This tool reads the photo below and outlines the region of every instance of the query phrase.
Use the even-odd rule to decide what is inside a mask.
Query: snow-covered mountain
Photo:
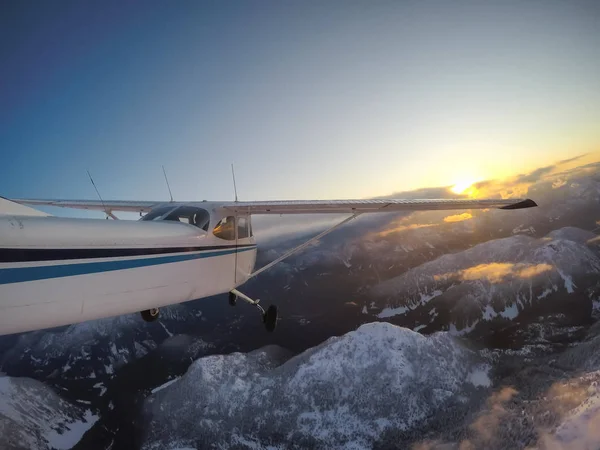
[[[426,337],[406,329],[383,323],[371,323],[338,338],[334,338],[291,359],[279,347],[268,347],[246,354],[215,355],[196,360],[182,378],[159,390],[147,400],[144,409],[146,427],[145,449],[190,448],[229,448],[238,444],[243,448],[260,448],[259,443],[268,443],[275,448],[286,448],[293,444],[303,448],[368,448],[376,442],[391,442],[398,433],[408,434],[429,424],[436,411],[455,409],[459,412],[476,392],[489,386],[488,363],[445,332]]]
[[[4,376],[0,376],[0,446],[3,450],[22,449],[55,449],[59,450],[72,448],[81,438],[86,431],[97,421],[98,417],[88,408],[73,405],[60,397],[48,387],[41,382],[28,378],[19,378]]]
[[[117,369],[146,355],[157,348],[160,343],[173,334],[169,328],[176,332],[183,324],[202,320],[200,311],[182,306],[174,306],[169,308],[164,308],[160,321],[153,323],[145,323],[138,314],[132,314],[81,323],[55,329],[35,331],[18,335],[8,350],[1,356],[0,361],[3,371],[11,373],[32,370],[36,371],[36,377],[41,379],[72,380],[92,379],[100,381],[110,379]]]
[[[600,322],[596,322],[588,331],[582,342],[574,343],[566,349],[559,352],[551,351],[542,356],[533,356],[526,352],[515,352],[508,350],[484,351],[489,357],[493,368],[490,372],[493,383],[487,398],[479,408],[474,408],[462,423],[439,429],[422,436],[414,442],[412,448],[434,450],[484,448],[492,450],[525,449],[554,450],[583,450],[600,448],[600,435],[598,425],[600,418],[600,358]]]
[[[600,324],[592,326],[584,341],[557,354],[549,349],[542,357],[509,350],[472,350],[448,333],[441,332],[426,337],[407,329],[383,323],[371,323],[339,338],[334,338],[293,358],[279,347],[268,347],[246,354],[238,353],[201,358],[193,364],[185,375],[157,387],[145,403],[141,421],[145,425],[143,449],[212,448],[353,448],[407,448],[437,450],[482,448],[502,450],[523,449],[573,450],[600,448],[600,435],[596,427],[600,411]]]
[[[481,322],[498,319],[513,320],[540,307],[547,312],[561,312],[565,310],[580,317],[591,316],[592,300],[600,295],[600,256],[597,250],[588,244],[595,237],[594,233],[575,228],[563,228],[538,239],[529,236],[521,235],[486,242],[464,251],[446,255],[412,269],[399,276],[376,285],[370,292],[371,308],[367,311],[382,319],[412,314],[413,318],[422,318],[422,329],[435,321],[439,313],[445,311],[444,319],[452,330],[459,332],[470,332]]]

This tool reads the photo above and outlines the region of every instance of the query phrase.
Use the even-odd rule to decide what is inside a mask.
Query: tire
[[[263,319],[265,327],[269,332],[273,332],[276,327],[278,315],[278,311],[276,305],[271,305],[264,314]]]
[[[153,322],[157,320],[159,316],[159,309],[157,308],[151,308],[153,309],[145,310],[141,311],[141,315],[144,321],[149,322]]]
[[[230,292],[229,295],[228,299],[230,307],[231,306],[236,306],[237,300],[237,296],[234,294]]]

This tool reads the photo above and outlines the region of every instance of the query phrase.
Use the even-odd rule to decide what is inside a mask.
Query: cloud
[[[528,173],[504,179],[492,179],[476,182],[461,195],[451,191],[452,186],[437,186],[398,192],[376,198],[395,198],[418,199],[439,198],[443,199],[460,198],[525,198],[531,195],[534,200],[545,194],[550,187],[568,189],[578,178],[594,174],[600,170],[600,152],[579,155],[559,161],[555,164],[542,167]],[[253,220],[257,237],[261,242],[285,240],[320,231],[343,219],[345,215],[323,217],[314,215],[267,218],[258,217]],[[389,229],[380,232],[378,236],[386,236],[393,233],[400,233],[421,228],[437,226],[437,223],[426,223],[441,220],[441,215],[432,216],[433,212],[426,212],[430,215],[417,218],[416,213],[407,211],[403,213],[394,213],[394,219],[403,214],[407,220],[423,222],[409,225],[405,222],[396,222],[396,224],[388,224]],[[445,222],[449,223],[472,218],[462,214],[446,217]],[[381,220],[374,217],[380,215],[366,215],[358,220],[378,220],[377,226],[381,226]],[[350,224],[346,229],[353,229],[354,224]],[[536,184],[543,180],[544,186]]]
[[[376,198],[395,198],[418,199],[431,199],[454,198],[466,198],[467,196],[462,194],[458,194],[451,191],[451,186],[445,186],[441,187],[435,187],[423,188],[410,191],[395,192],[389,195]]]
[[[467,220],[472,219],[473,216],[469,213],[461,213],[463,214],[452,215],[448,216],[443,219],[445,223],[446,222],[450,223],[454,222],[458,222]]]
[[[593,245],[600,244],[600,236],[597,237],[593,238],[592,238],[587,241],[587,244],[590,245],[590,244]]]
[[[551,435],[547,430],[541,430],[539,441],[546,450],[569,450],[598,449],[600,444],[600,428],[598,424],[600,420],[600,399],[595,384],[585,376],[577,380],[562,381],[554,383],[545,395],[549,403],[546,407],[557,417],[561,419],[566,418]]]
[[[504,179],[495,179],[483,180],[473,184],[472,189],[472,197],[481,198],[488,198],[500,197],[504,198],[519,197],[528,197],[531,188],[538,188],[537,183],[544,182],[548,182],[555,189],[569,185],[570,180],[584,176],[588,176],[594,173],[600,169],[600,152],[594,153],[587,153],[559,161],[553,164],[538,168],[533,171]]]
[[[473,186],[477,189],[482,189],[488,187],[492,184],[497,182],[497,180],[485,180],[474,183]]]
[[[539,181],[543,176],[548,174],[552,172],[556,167],[556,165],[549,165],[551,166],[542,167],[535,170],[527,174],[518,175],[514,181],[517,183],[533,183]]]
[[[488,264],[481,264],[456,272],[447,273],[442,275],[434,275],[434,281],[443,280],[456,277],[463,281],[487,280],[491,283],[500,283],[512,278],[518,278],[523,279],[532,278],[542,273],[552,270],[553,266],[544,263],[540,264],[504,263],[490,263]]]
[[[570,158],[558,161],[557,165],[558,164],[565,164],[576,161],[588,155],[590,153],[584,153],[577,156]]]
[[[552,188],[555,189],[559,188],[566,185],[567,183],[568,182],[564,179],[558,179],[552,183]]]
[[[498,391],[493,393],[487,400],[487,409],[471,424],[469,428],[473,432],[475,440],[479,441],[476,446],[469,440],[462,441],[459,448],[464,449],[481,448],[482,443],[488,444],[496,435],[503,419],[507,413],[504,405],[514,397],[518,392],[512,387],[504,387]]]
[[[394,233],[400,233],[406,231],[424,228],[437,226],[439,224],[411,224],[407,225],[399,225],[393,228],[382,231],[376,234],[381,237],[384,237]]]
[[[552,270],[553,266],[545,263],[533,265],[519,269],[518,274],[518,278],[531,278],[545,272]]]

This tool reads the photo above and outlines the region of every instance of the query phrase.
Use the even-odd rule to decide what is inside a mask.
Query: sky
[[[104,199],[168,200],[161,165],[165,166],[175,200],[232,200],[231,162],[235,164],[239,200],[365,198],[431,186],[462,185],[526,172],[562,159],[600,149],[600,2],[594,1],[300,1],[240,1],[120,2],[65,1],[41,2],[9,0],[0,5],[0,195],[7,197],[98,199],[85,171],[89,169]]]

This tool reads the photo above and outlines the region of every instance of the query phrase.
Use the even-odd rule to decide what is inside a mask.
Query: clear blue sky
[[[191,1],[187,2],[27,1],[8,0],[0,5],[0,195],[11,197],[97,198],[85,172],[89,168],[105,199],[168,199],[160,166],[165,164],[176,200],[227,199],[233,198],[229,164],[235,162],[241,199],[355,198],[382,195],[407,189],[492,178],[537,167],[554,160],[597,149],[600,142],[600,10],[599,1],[359,1]]]

